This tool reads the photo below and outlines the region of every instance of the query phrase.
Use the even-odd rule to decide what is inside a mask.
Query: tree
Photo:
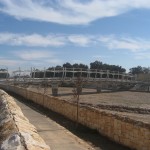
[[[143,67],[143,73],[147,74],[150,73],[150,67]]]
[[[130,71],[130,73],[134,74],[138,74],[143,73],[143,68],[140,66],[136,66],[138,67],[134,67],[129,69]]]
[[[84,64],[81,63],[79,64],[76,63],[72,65],[74,67],[72,68],[77,68],[88,69],[88,66]]]
[[[88,66],[84,64],[80,63],[79,66],[79,68],[88,69]]]
[[[97,69],[106,70],[113,71],[126,72],[126,69],[121,67],[122,66],[113,65],[105,64],[107,63],[103,64],[103,63],[99,61],[95,61],[95,62],[90,63],[90,69]]]
[[[63,64],[63,67],[66,68],[73,68],[73,67],[70,63],[66,62],[68,63]]]
[[[99,61],[96,60],[95,62],[91,62],[90,65],[90,69],[102,69],[103,63]]]

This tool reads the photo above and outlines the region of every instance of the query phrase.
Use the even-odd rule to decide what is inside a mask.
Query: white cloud
[[[18,66],[18,64],[22,64],[23,62],[19,60],[12,60],[8,58],[0,58],[0,66],[2,67],[6,67],[6,69],[9,65],[11,67],[14,66]]]
[[[50,59],[54,57],[54,53],[50,51],[46,50],[21,50],[19,51],[13,51],[12,54],[16,56],[14,57],[18,57],[18,58],[26,61],[30,60],[29,61],[41,60],[44,59],[42,60],[46,59]]]
[[[44,36],[37,34],[29,34],[31,35],[21,34],[5,33],[0,33],[0,44],[19,45],[18,46],[22,45],[27,46],[42,46],[40,47],[55,46],[53,47],[61,46],[65,44],[64,40],[66,40],[63,37],[51,34],[47,35],[48,36]]]
[[[69,37],[68,35],[68,40],[72,43],[76,45],[83,46],[83,47],[87,46],[91,43],[94,43],[94,39],[93,41],[89,35],[70,35]]]
[[[37,50],[31,49],[33,50],[23,50],[17,51],[19,50],[11,52],[11,54],[19,60],[24,62],[24,64],[28,64],[30,66],[37,66],[41,67],[39,66],[46,67],[47,65],[49,66],[53,66],[57,65],[62,64],[61,58],[60,60],[57,55],[59,53],[56,53],[50,50]]]
[[[142,60],[146,59],[150,59],[150,52],[140,52],[135,54],[135,59]]]
[[[150,39],[138,38],[137,36],[136,38],[130,37],[118,37],[111,35],[107,36],[100,36],[98,40],[104,44],[108,49],[113,50],[121,50],[119,51],[125,50],[131,53],[134,57],[134,59],[140,59],[138,60],[146,59],[150,59]]]
[[[49,64],[52,66],[62,65],[61,64],[63,63],[62,60],[61,60],[57,58],[54,58],[45,60],[44,59],[44,63]]]
[[[106,46],[108,49],[113,50],[127,50],[131,52],[135,53],[143,51],[147,51],[150,50],[150,39],[146,39],[137,37],[125,36],[108,35],[104,35],[76,34],[72,34],[68,35],[64,34],[51,34],[53,33],[44,36],[39,34],[28,34],[30,35],[24,34],[4,33],[0,33],[0,44],[3,45],[23,46],[32,47],[59,47],[66,46],[71,44],[73,46],[89,47],[93,47]],[[29,58],[32,57],[32,58],[36,57],[35,55],[43,56],[44,54],[43,52],[37,52],[39,53],[34,52],[32,53],[27,52],[29,53],[21,54],[23,59],[23,57]],[[50,54],[46,54],[45,56],[47,56]]]
[[[69,44],[80,46],[84,46],[83,47],[87,46],[92,43],[94,44],[95,41],[91,35],[69,35],[61,34],[57,35],[53,34],[49,34],[45,36],[38,34],[28,34],[30,35],[24,34],[4,33],[0,33],[0,44],[10,45],[17,46],[21,46],[38,47],[58,47],[63,46]]]
[[[31,49],[33,50],[21,50],[11,51],[10,50],[9,55],[16,60],[12,60],[11,58],[0,57],[0,63],[1,65],[5,65],[7,68],[9,65],[9,70],[16,70],[20,67],[25,70],[30,70],[32,66],[33,67],[40,69],[44,69],[45,66],[47,68],[51,66],[61,65],[62,63],[61,59],[59,59],[57,55],[59,53],[52,52],[54,51],[46,50],[37,50]]]
[[[111,56],[107,55],[108,56],[104,55],[95,55],[91,57],[94,59],[98,59],[96,60],[100,59],[101,60],[102,59],[111,58]]]
[[[100,38],[98,40],[104,44],[104,45],[110,49],[114,50],[114,49],[118,50],[116,49],[123,50],[121,49],[125,50],[129,50],[129,51],[137,53],[137,52],[150,50],[150,40],[148,39],[137,38],[125,37],[118,37],[111,35],[109,36],[100,36]]]
[[[18,19],[28,19],[42,21],[59,23],[60,24],[87,24],[95,20],[106,17],[116,16],[126,12],[133,9],[147,8],[148,10],[150,7],[150,1],[148,0],[95,0],[89,0],[82,2],[84,1],[78,0],[57,0],[53,1],[39,0],[0,0],[1,8],[0,6],[0,11],[9,15],[13,16]]]

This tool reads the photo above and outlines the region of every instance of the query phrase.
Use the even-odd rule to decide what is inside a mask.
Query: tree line
[[[79,69],[80,71],[80,68],[85,69],[91,69],[106,70],[118,72],[123,73],[127,72],[126,71],[126,69],[121,66],[117,65],[112,65],[104,63],[100,61],[95,61],[90,63],[90,67],[88,67],[88,65],[80,63],[76,63],[72,64],[68,62],[67,62],[62,65],[58,65],[54,67],[50,67],[47,69],[45,70],[53,70],[55,67],[55,70],[60,70],[64,68],[69,68],[67,69],[72,68]],[[142,73],[146,74],[144,73],[150,73],[150,67],[146,68],[147,67],[136,66],[138,67],[134,67],[129,69],[129,73],[133,74],[133,75]],[[44,74],[44,72],[37,69],[35,70],[38,71],[34,73],[34,76],[32,73],[32,77],[43,78]],[[54,75],[54,73],[52,72],[46,72],[45,77],[53,77]],[[63,72],[59,73],[56,72],[55,75],[55,77],[62,77]],[[72,73],[67,72],[67,77],[72,77]],[[91,74],[91,77],[95,77],[95,74]],[[87,76],[86,72],[85,74],[82,74],[82,76]],[[78,76],[77,72],[75,75],[76,76]],[[107,75],[104,75],[104,79],[105,77]]]
[[[61,67],[60,65],[55,67],[56,69],[59,69],[64,67],[65,68],[74,68],[78,69],[77,68],[89,69],[94,69],[105,70],[114,71],[123,72],[121,73],[126,72],[126,69],[121,67],[122,66],[115,65],[111,65],[103,63],[100,61],[94,61],[96,62],[91,62],[90,64],[90,68],[88,66],[88,65],[80,63],[78,64],[79,63],[72,64],[68,62],[64,63]],[[49,67],[48,70],[50,70],[54,68],[54,67]]]
[[[47,71],[52,70],[55,68],[55,70],[60,70],[64,68],[68,68],[67,69],[71,68],[75,68],[76,70],[79,69],[80,71],[80,68],[85,69],[91,69],[106,70],[118,72],[123,73],[127,72],[126,71],[126,69],[118,65],[111,65],[104,63],[100,61],[95,61],[90,63],[90,67],[88,67],[88,65],[81,63],[76,63],[72,64],[68,62],[67,62],[62,65],[58,65],[54,67],[50,67],[46,69]],[[44,76],[44,74],[44,72],[37,69],[35,71],[37,72],[33,73],[32,72],[32,77],[43,78],[45,76],[46,77],[54,77],[52,76],[58,77],[62,77],[63,73],[64,72],[58,72],[60,73],[55,72],[55,76],[53,72],[46,72]],[[67,72],[67,77],[72,77],[72,73],[71,72]],[[87,76],[87,73],[83,73],[82,76],[85,77]],[[95,73],[94,73],[90,75],[92,76],[90,77],[95,77]],[[75,76],[79,76],[79,73],[76,73]],[[105,74],[104,77],[106,76]]]
[[[68,62],[67,62],[62,65],[58,65],[54,67],[50,67],[45,70],[51,70],[55,68],[57,70],[59,70],[63,68],[73,68],[80,69],[78,68],[87,69],[91,69],[106,70],[118,72],[123,73],[127,72],[126,71],[126,69],[121,66],[117,65],[112,65],[104,63],[100,61],[96,61],[98,60],[95,61],[90,63],[90,66],[87,65],[82,63],[76,63],[72,64]],[[134,74],[132,75],[143,73],[145,74],[150,73],[150,67],[146,67],[136,66],[138,67],[133,67],[129,69],[129,73]],[[43,78],[44,74],[44,72],[39,70],[40,69],[35,69],[36,72],[31,74],[32,78],[33,76],[39,78]],[[6,72],[5,74],[3,71],[8,71],[5,69],[0,69],[3,73],[0,73],[0,78],[5,78],[9,76],[10,75]],[[45,77],[53,77],[54,75],[54,73],[50,72],[46,72]],[[57,77],[62,76],[62,73],[56,73],[55,76]],[[68,75],[68,76],[72,77],[71,73],[69,74]],[[86,74],[85,75],[86,77]]]
[[[150,67],[144,67],[139,66],[131,68],[130,69],[130,73],[135,74],[133,75],[138,74],[146,74],[150,73]]]

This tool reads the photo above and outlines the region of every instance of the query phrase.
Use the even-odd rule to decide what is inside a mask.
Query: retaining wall
[[[23,114],[20,108],[15,102],[13,98],[6,93],[4,91],[0,90],[0,150],[50,150],[49,146],[46,145],[44,141],[38,134],[35,128],[32,124],[30,124],[28,120]]]
[[[127,117],[123,117],[116,114],[112,114],[103,110],[99,110],[91,107],[86,106],[79,106],[79,114],[78,118],[80,123],[90,128],[95,129],[101,133],[101,134],[106,136],[112,140],[129,147],[133,149],[142,150],[150,150],[150,124],[146,124],[146,123],[134,120]],[[0,85],[2,89],[8,90],[15,93],[20,95],[27,99],[39,104],[49,109],[61,114],[74,121],[76,121],[77,117],[77,108],[76,104],[52,96],[44,95],[34,92],[28,90],[20,87],[10,86],[8,87],[4,85]]]

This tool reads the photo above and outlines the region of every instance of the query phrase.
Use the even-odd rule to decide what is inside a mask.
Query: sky
[[[89,65],[96,60],[101,61],[104,63],[122,66],[128,72],[130,68],[138,66],[149,67],[150,65],[150,0],[0,0],[0,68],[7,68],[10,70],[14,70],[19,68],[28,69],[31,67],[40,68],[46,68],[62,64],[67,62],[74,63],[81,63]]]

